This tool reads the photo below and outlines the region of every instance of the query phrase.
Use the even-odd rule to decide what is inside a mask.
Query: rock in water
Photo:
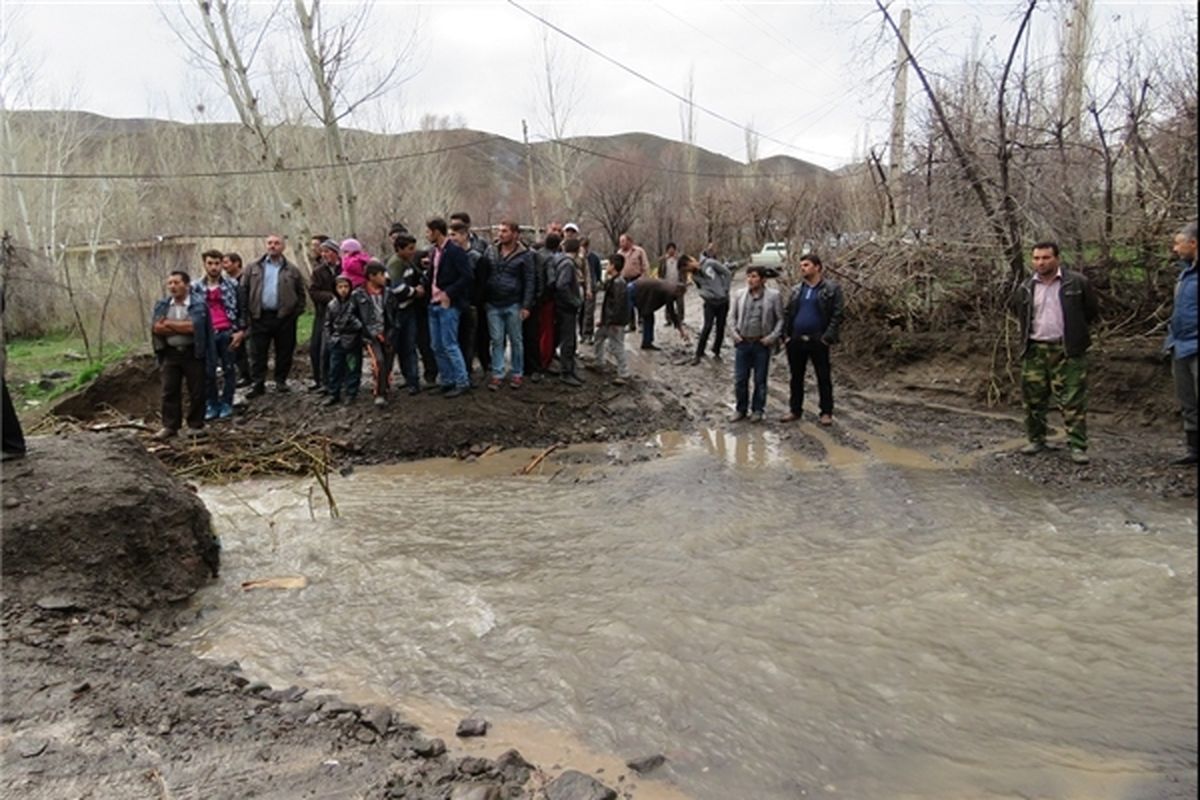
[[[647,774],[662,765],[666,760],[664,755],[660,754],[654,754],[630,760],[626,764],[627,767],[641,775]]]
[[[500,800],[501,796],[499,789],[491,784],[458,784],[453,789],[450,796],[450,800]]]
[[[568,770],[556,778],[544,788],[547,800],[616,800],[617,796],[616,792],[590,776],[574,770]]]
[[[489,727],[489,723],[484,719],[472,718],[462,719],[458,725],[456,731],[456,735],[460,737],[474,737],[485,736]]]
[[[381,736],[386,735],[387,731],[392,719],[392,714],[391,710],[383,706],[369,705],[362,710],[361,722]]]
[[[434,738],[433,739],[423,740],[418,742],[412,746],[412,752],[423,758],[435,758],[445,754],[446,750],[445,744],[441,738]]]

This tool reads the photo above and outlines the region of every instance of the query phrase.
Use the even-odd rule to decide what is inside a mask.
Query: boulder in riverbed
[[[545,787],[546,800],[616,800],[617,796],[616,792],[590,776],[574,770],[568,770],[557,777]]]

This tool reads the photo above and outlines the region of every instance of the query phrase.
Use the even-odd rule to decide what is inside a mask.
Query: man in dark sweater
[[[340,250],[337,242],[327,238],[321,242],[318,249],[319,257],[316,265],[312,272],[308,293],[314,304],[314,319],[309,346],[312,375],[312,382],[309,388],[313,391],[324,391],[327,385],[328,369],[328,356],[325,335],[325,317],[330,301],[335,297],[335,280],[340,270]]]
[[[460,312],[469,304],[472,285],[471,265],[466,252],[448,237],[448,227],[444,219],[434,218],[426,223],[426,236],[429,243],[430,280],[429,328],[431,341],[438,363],[438,370],[444,396],[450,398],[460,396],[470,389],[469,376],[463,359],[458,337]]]
[[[784,336],[790,373],[790,388],[789,413],[782,418],[783,422],[798,421],[802,415],[805,375],[808,362],[812,361],[817,380],[819,400],[820,423],[827,426],[833,423],[833,396],[831,376],[830,347],[837,341],[844,312],[844,302],[842,290],[836,282],[824,278],[822,262],[818,256],[812,253],[801,256],[799,263],[802,281],[793,289],[784,314]]]
[[[535,301],[535,270],[532,252],[519,240],[519,225],[515,222],[507,220],[500,224],[496,243],[489,251],[488,259],[491,269],[485,289],[485,304],[487,324],[490,330],[491,370],[488,387],[492,391],[498,390],[505,376],[505,349],[506,339],[510,350],[511,368],[510,386],[514,389],[520,388],[523,382],[525,365],[522,323],[530,317]]]

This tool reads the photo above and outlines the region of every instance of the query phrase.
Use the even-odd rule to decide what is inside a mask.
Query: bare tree
[[[329,161],[338,164],[339,188],[338,203],[342,228],[350,236],[357,231],[357,191],[341,128],[341,122],[363,105],[386,94],[397,82],[416,35],[416,29],[410,30],[408,42],[399,53],[389,53],[390,68],[376,70],[371,76],[365,75],[367,65],[360,54],[364,48],[363,34],[369,23],[372,3],[363,3],[336,24],[327,25],[319,0],[311,0],[308,7],[303,0],[294,0],[295,17],[311,83],[299,81],[305,105],[322,125]]]
[[[269,184],[276,206],[278,219],[290,232],[296,242],[304,241],[309,229],[304,203],[299,194],[285,190],[286,159],[275,134],[275,127],[267,120],[252,71],[259,52],[272,33],[282,0],[277,0],[262,20],[253,21],[231,8],[229,0],[195,0],[194,19],[186,13],[181,14],[179,23],[168,20],[179,40],[197,62],[216,71],[244,129],[250,132],[257,143],[260,163],[273,170]]]
[[[577,119],[582,100],[579,65],[562,54],[547,28],[542,28],[541,57],[537,96],[539,120],[551,145],[548,152],[551,169],[553,173],[561,211],[570,214],[575,207],[575,193],[579,179],[580,153],[563,145],[562,141],[570,136],[570,132]]]
[[[640,207],[649,187],[649,178],[645,171],[625,164],[612,162],[599,169],[588,182],[583,193],[583,207],[598,223],[608,236],[613,249],[617,248],[619,236],[629,231],[637,221]]]

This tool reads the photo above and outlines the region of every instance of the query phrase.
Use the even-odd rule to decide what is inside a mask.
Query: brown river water
[[[494,732],[460,749],[493,753],[512,745],[543,766],[581,767],[616,786],[625,758],[661,752],[669,759],[651,780],[638,780],[634,798],[935,798],[1051,798],[1133,800],[1194,794],[1197,750],[1197,542],[1195,505],[1117,493],[1063,493],[1016,478],[982,477],[876,441],[869,452],[818,464],[790,454],[767,434],[708,431],[619,447],[561,450],[529,477],[511,474],[533,454],[510,450],[474,463],[435,461],[360,470],[332,482],[341,517],[333,519],[312,481],[262,481],[201,490],[223,544],[222,579],[199,595],[200,618],[181,638],[204,657],[239,661],[250,676],[389,703],[452,743],[454,721],[471,711],[491,719]],[[304,589],[241,591],[243,580],[304,575]]]

